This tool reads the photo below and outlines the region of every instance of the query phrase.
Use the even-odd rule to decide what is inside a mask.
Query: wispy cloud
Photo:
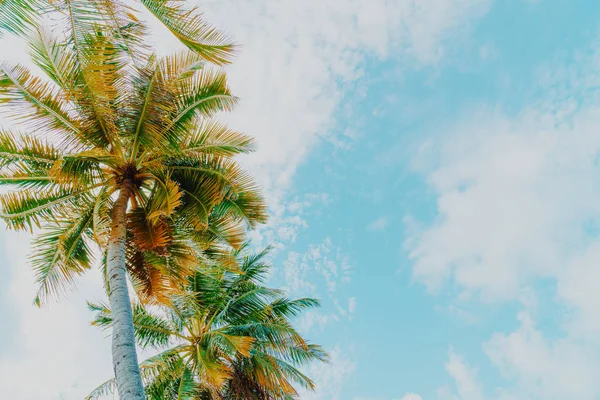
[[[389,221],[388,217],[382,216],[372,221],[368,224],[367,229],[371,231],[381,231],[385,230],[388,226],[389,225]]]
[[[600,96],[598,92],[598,45],[591,54],[568,67],[568,60],[555,67],[539,68],[539,88],[549,96],[515,116],[509,116],[499,110],[483,107],[468,114],[468,120],[456,125],[451,139],[442,137],[434,146],[435,162],[426,169],[426,177],[436,196],[439,215],[434,223],[412,236],[409,242],[415,278],[435,290],[450,282],[465,296],[491,301],[520,301],[528,308],[535,304],[535,284],[541,279],[550,279],[556,286],[553,301],[569,310],[559,322],[562,334],[551,335],[535,325],[535,315],[528,310],[517,314],[520,325],[515,331],[497,333],[483,346],[491,362],[512,382],[494,394],[493,399],[525,398],[551,400],[568,398],[595,399],[600,391],[600,386],[595,378],[600,371],[597,315],[600,311],[600,295],[593,283],[599,275],[597,265],[600,246],[597,230],[600,212],[600,174],[598,159],[600,144],[597,127],[600,123]],[[482,388],[462,358],[451,352],[447,370],[456,381],[459,399],[482,399]]]

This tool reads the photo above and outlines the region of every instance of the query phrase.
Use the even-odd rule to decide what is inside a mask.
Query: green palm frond
[[[213,154],[217,156],[233,156],[238,154],[249,153],[255,151],[255,143],[253,138],[230,129],[224,124],[215,120],[203,119],[197,123],[196,131],[182,150],[185,156],[198,156],[204,154]]]
[[[77,57],[71,46],[59,40],[46,30],[40,29],[36,33],[29,36],[28,42],[32,61],[36,65],[51,79],[61,88],[67,92],[71,91],[78,83],[79,75]]]
[[[29,135],[19,135],[6,130],[0,130],[0,167],[6,168],[8,166],[13,166],[17,164],[21,167],[26,167],[33,170],[46,169],[50,168],[60,157],[60,152],[52,145],[39,139]]]
[[[186,46],[200,55],[208,61],[219,65],[229,63],[235,50],[235,45],[233,45],[231,39],[222,32],[208,25],[202,18],[202,16],[197,7],[189,9],[184,6],[183,2],[176,0],[163,0],[159,1],[149,0],[141,0],[142,4],[178,38]]]
[[[320,303],[317,299],[309,298],[290,299],[286,298],[279,298],[270,305],[272,315],[278,318],[293,318],[310,309],[319,307]]]
[[[170,115],[168,123],[164,129],[164,135],[176,135],[183,138],[187,137],[193,129],[193,124],[197,121],[197,117],[209,118],[221,111],[231,111],[237,103],[237,98],[232,95],[228,86],[226,76],[224,72],[213,68],[204,68],[199,70],[189,78],[180,80],[175,82],[177,96],[175,98],[176,111]]]
[[[0,204],[2,208],[1,216],[10,228],[18,230],[31,229],[34,227],[40,227],[40,223],[53,223],[58,220],[69,217],[69,211],[78,209],[83,204],[89,204],[90,200],[89,192],[93,188],[87,188],[73,191],[61,188],[54,190],[30,190],[6,193],[0,196]]]
[[[199,386],[198,382],[195,381],[193,372],[189,368],[185,368],[183,373],[180,378],[177,387],[177,400],[194,400],[198,399]]]
[[[116,384],[116,380],[113,378],[103,383],[93,390],[89,395],[85,397],[85,400],[95,400],[111,394],[115,393],[117,389]]]
[[[112,208],[113,202],[111,198],[113,191],[110,186],[108,187],[102,187],[98,193],[94,201],[92,221],[92,230],[94,239],[102,250],[106,249],[108,242],[111,222],[110,217],[110,211]],[[103,261],[102,266],[107,265]],[[107,284],[108,280],[104,283]]]
[[[75,277],[83,273],[91,267],[92,258],[90,246],[92,216],[93,212],[91,206],[84,214],[73,216],[68,220],[60,222],[56,227],[48,228],[35,239],[33,247],[32,265],[36,274],[36,280],[40,287],[36,296],[35,302],[38,306],[49,297],[58,295],[64,286],[73,284]]]
[[[79,122],[71,117],[70,108],[65,98],[59,94],[51,84],[43,81],[39,78],[32,75],[28,69],[19,65],[2,64],[0,68],[0,104],[4,104],[12,110],[15,118],[26,122],[34,130],[43,130],[60,131],[67,135],[79,137],[82,132]]]
[[[177,208],[181,206],[182,202],[182,193],[177,182],[171,179],[168,174],[161,179],[155,176],[155,185],[152,192],[147,201],[146,213],[148,221],[156,221],[161,218],[169,218],[174,214]]]
[[[121,110],[120,101],[126,88],[119,87],[124,81],[122,77],[124,63],[122,49],[107,36],[98,31],[96,34],[87,33],[82,37],[83,43],[81,57],[82,61],[82,74],[85,87],[84,96],[78,100],[79,104],[85,106],[90,112],[94,124],[103,135],[98,135],[99,141],[95,144],[104,148],[109,148],[119,151],[121,147],[118,124],[119,114]]]
[[[158,347],[168,345],[172,338],[179,334],[173,329],[168,320],[156,315],[149,313],[141,304],[134,304],[132,308],[135,331],[138,342],[142,347]],[[97,314],[91,324],[105,329],[111,326],[112,322],[111,312],[109,306],[105,304],[96,304],[88,302],[88,308]]]
[[[268,217],[265,203],[258,186],[252,181],[240,182],[238,181],[236,185],[238,191],[235,196],[230,196],[225,198],[214,208],[213,212],[220,215],[224,215],[228,214],[232,216],[238,221],[246,223],[249,228],[254,228],[257,224],[266,222]]]
[[[204,68],[206,63],[202,57],[196,53],[188,50],[183,51],[179,51],[163,56],[158,59],[158,67],[162,78],[167,85],[171,88],[175,88],[177,84],[184,80],[193,78],[196,73]]]
[[[240,248],[246,238],[246,231],[245,226],[232,216],[227,214],[221,215],[215,212],[213,207],[213,211],[209,217],[207,228],[206,230],[192,232],[194,239],[199,242],[216,245],[218,244],[236,249]]]
[[[147,34],[147,27],[136,16],[136,10],[130,6],[126,5],[122,0],[95,0],[95,5],[97,8],[99,16],[103,17],[105,24],[109,27],[108,31],[112,36],[116,38],[133,63],[137,65],[145,60],[149,55],[149,50],[148,46],[145,42],[145,38]]]
[[[42,2],[35,0],[0,0],[0,37],[2,36],[3,30],[18,34],[22,34],[27,32],[28,28],[35,24],[39,16],[40,4]]]
[[[131,161],[136,158],[139,148],[150,148],[163,145],[163,128],[167,124],[166,115],[170,113],[174,107],[172,99],[169,92],[165,90],[159,78],[159,72],[156,66],[155,58],[153,56],[146,67],[139,68],[133,80],[134,94],[132,98],[135,103],[134,113],[131,117],[131,122],[130,129],[133,134],[131,153]]]

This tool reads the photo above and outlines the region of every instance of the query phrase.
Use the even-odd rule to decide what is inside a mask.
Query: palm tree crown
[[[172,307],[150,310],[140,305],[134,306],[134,326],[138,344],[144,347],[169,348],[141,363],[141,369],[146,385],[147,399],[175,400],[194,399],[252,399],[263,400],[292,399],[297,397],[294,383],[313,389],[313,382],[296,368],[313,361],[325,361],[327,356],[320,346],[308,343],[292,326],[291,319],[306,310],[319,305],[317,301],[309,298],[287,299],[281,291],[266,287],[263,283],[270,267],[264,262],[265,252],[254,254],[239,250],[234,254],[239,260],[240,272],[226,272],[221,268],[202,268],[189,281],[188,291],[174,299]],[[108,306],[90,304],[90,308],[98,313],[93,323],[102,327],[109,327],[113,320]],[[97,389],[88,398],[93,399],[112,391],[114,384],[112,379]]]
[[[236,154],[251,151],[254,145],[251,138],[233,131],[211,118],[216,112],[231,109],[236,101],[228,89],[224,73],[203,64],[200,56],[187,52],[161,58],[150,57],[142,68],[125,64],[123,51],[107,36],[99,31],[85,36],[79,56],[73,46],[61,44],[42,33],[31,42],[33,61],[52,79],[52,83],[36,77],[24,66],[3,64],[0,70],[0,101],[31,130],[49,132],[46,141],[31,133],[22,135],[7,131],[0,132],[0,182],[10,189],[0,196],[2,216],[11,228],[22,229],[45,226],[35,243],[34,265],[40,285],[40,298],[57,292],[62,283],[68,283],[91,266],[90,242],[95,241],[105,248],[109,229],[113,194],[126,189],[130,198],[128,256],[134,280],[150,294],[152,287],[152,269],[195,268],[195,257],[210,244],[240,245],[245,230],[240,221],[250,225],[265,219],[265,207],[255,184],[231,157]]]

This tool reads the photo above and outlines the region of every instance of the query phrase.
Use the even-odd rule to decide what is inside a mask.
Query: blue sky
[[[333,353],[330,365],[310,367],[319,387],[315,393],[303,393],[302,400],[590,400],[600,398],[599,292],[600,261],[600,176],[598,169],[600,142],[600,3],[592,0],[335,0],[277,1],[203,0],[207,19],[230,31],[244,47],[237,61],[229,70],[233,89],[242,99],[238,110],[224,118],[234,127],[258,137],[259,153],[243,160],[264,186],[271,206],[271,222],[252,234],[256,247],[274,244],[272,283],[287,288],[293,296],[321,297],[323,308],[297,321],[303,332]],[[8,328],[0,331],[0,393],[18,399],[77,399],[110,373],[106,334],[90,329],[83,300],[101,296],[97,276],[86,277],[68,299],[43,311],[31,308],[32,275],[25,267],[27,242],[24,236],[2,233],[4,281],[0,282],[0,315]],[[177,46],[158,29],[155,40],[160,52]],[[0,45],[15,50],[13,57],[19,59],[17,42],[3,41]],[[22,385],[32,376],[39,377],[40,385]]]

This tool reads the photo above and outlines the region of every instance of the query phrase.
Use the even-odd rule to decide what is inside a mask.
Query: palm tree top
[[[140,364],[148,399],[177,400],[202,398],[213,399],[237,399],[241,398],[273,400],[297,398],[296,384],[310,389],[315,388],[312,380],[298,369],[310,363],[327,361],[328,356],[322,348],[307,341],[293,326],[293,319],[306,311],[319,305],[317,300],[309,298],[288,299],[282,291],[263,285],[271,265],[264,260],[267,252],[253,253],[244,248],[233,253],[240,266],[239,272],[228,272],[221,269],[210,272],[200,269],[191,277],[185,294],[178,295],[169,308],[150,309],[139,304],[133,306],[136,340],[141,347],[160,349],[160,353],[144,361]],[[89,304],[90,309],[97,312],[93,324],[105,328],[111,327],[112,321],[111,311],[105,304]],[[113,391],[115,382],[111,380],[102,385],[90,395],[89,400]]]
[[[0,183],[10,189],[0,196],[1,216],[12,229],[43,228],[35,243],[33,263],[40,285],[39,299],[58,293],[61,287],[89,268],[92,261],[90,247],[93,241],[105,248],[110,225],[110,212],[116,192],[126,191],[130,204],[128,222],[128,258],[132,279],[142,294],[154,299],[162,289],[177,287],[174,281],[165,278],[166,274],[179,281],[196,268],[199,255],[219,252],[228,246],[238,247],[244,240],[245,230],[266,219],[265,205],[257,185],[232,157],[253,151],[255,144],[251,137],[232,130],[214,118],[217,112],[231,110],[238,101],[230,92],[224,72],[205,63],[206,57],[188,50],[164,57],[143,53],[132,53],[122,40],[133,40],[128,30],[114,31],[111,25],[95,23],[92,31],[84,31],[75,23],[69,25],[67,43],[42,30],[32,32],[28,38],[33,62],[46,74],[46,78],[37,77],[25,66],[0,64],[0,101],[25,132],[0,131]],[[81,12],[73,2],[66,1],[72,12]]]

